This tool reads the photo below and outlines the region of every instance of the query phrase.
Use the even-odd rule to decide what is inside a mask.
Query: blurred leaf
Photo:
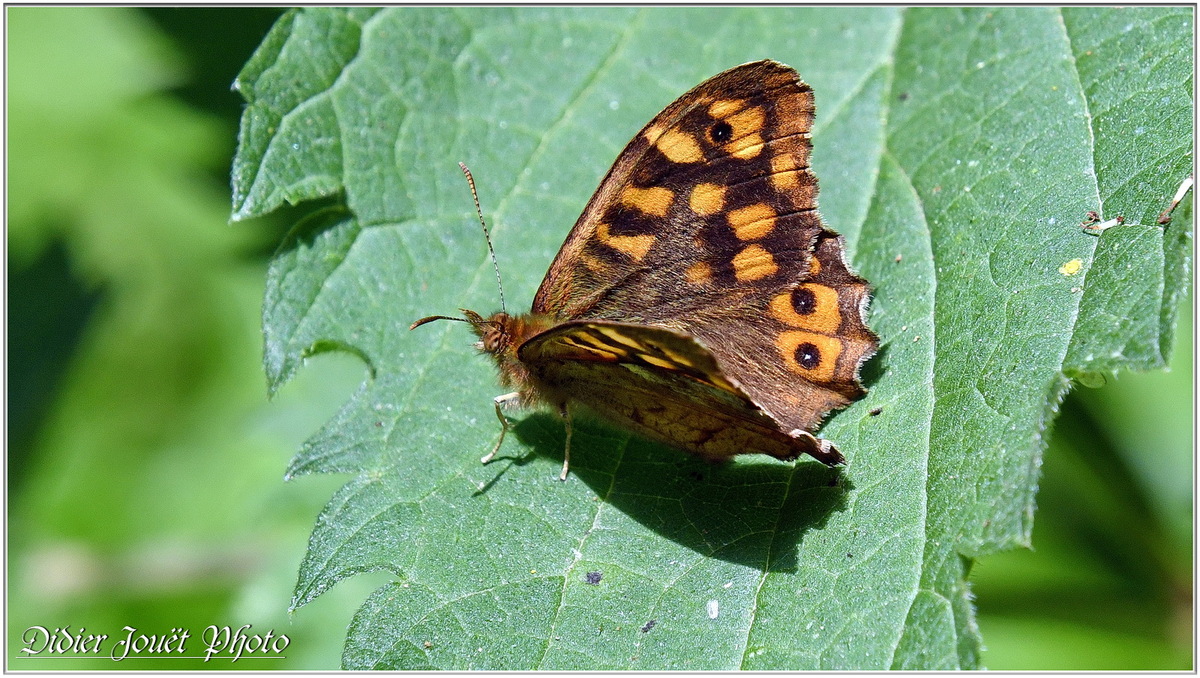
[[[1039,517],[1034,532],[1035,551],[1017,550],[985,559],[971,574],[979,608],[979,624],[986,640],[985,663],[994,668],[1014,669],[1035,667],[1078,670],[1187,670],[1192,668],[1193,608],[1192,571],[1192,395],[1190,306],[1185,302],[1171,372],[1129,373],[1102,389],[1083,389],[1068,395],[1050,445],[1038,496]]]
[[[136,9],[13,7],[7,9],[8,147],[10,277],[46,270],[28,265],[61,258],[61,274],[10,289],[10,363],[30,361],[28,326],[71,311],[61,302],[70,281],[95,297],[95,307],[79,324],[77,345],[54,335],[56,345],[31,347],[61,365],[61,376],[35,429],[28,457],[9,458],[7,641],[14,649],[28,625],[83,627],[116,638],[127,624],[154,634],[186,627],[196,637],[211,623],[251,624],[288,632],[305,651],[325,648],[324,663],[306,667],[332,668],[338,650],[306,624],[288,624],[282,589],[267,586],[298,560],[307,526],[334,479],[286,488],[278,484],[281,461],[334,407],[311,404],[334,388],[342,399],[362,377],[361,365],[305,371],[284,393],[285,403],[268,409],[259,366],[259,314],[264,263],[246,255],[264,237],[258,230],[228,226],[227,189],[209,174],[231,156],[234,141],[217,121],[182,104],[161,90],[176,83],[183,59]],[[8,665],[16,670],[75,670],[130,667],[103,656],[23,659],[14,652]],[[140,659],[138,669],[212,668],[199,661]],[[256,588],[270,590],[271,607],[243,604]],[[298,406],[288,401],[295,393],[307,399]],[[266,669],[266,662],[233,666]]]
[[[92,284],[114,280],[145,280],[168,275],[159,265],[165,257],[196,256],[252,236],[227,229],[198,237],[205,219],[193,210],[175,208],[171,219],[162,219],[158,210],[171,209],[179,188],[197,194],[182,158],[199,165],[217,159],[222,145],[215,123],[168,99],[146,96],[150,92],[168,85],[177,78],[176,56],[157,33],[151,31],[136,12],[119,13],[105,8],[25,8],[13,8],[9,94],[10,244],[18,264],[32,260],[55,237],[71,239],[76,273]],[[105,53],[106,59],[87,58],[87,52],[63,42],[62,36],[87,34],[92,54]],[[166,252],[155,251],[148,233],[175,240],[179,246]]]
[[[163,486],[143,483],[158,449],[176,444],[181,429],[205,429],[209,438],[222,436],[210,423],[262,403],[260,390],[230,388],[241,380],[237,357],[253,365],[255,350],[239,338],[253,326],[253,315],[229,311],[254,307],[257,267],[236,261],[237,251],[254,241],[255,233],[227,228],[219,206],[219,187],[194,180],[222,143],[211,120],[167,98],[130,90],[127,78],[160,87],[167,82],[164,70],[152,77],[165,43],[135,13],[105,9],[13,8],[21,50],[8,64],[15,81],[10,91],[12,144],[9,162],[16,195],[10,240],[18,251],[35,251],[45,242],[60,238],[67,248],[72,273],[105,291],[59,400],[40,437],[41,477],[25,499],[39,531],[119,540],[127,523],[117,518],[125,511],[144,517],[146,505],[129,504],[130,497],[149,491],[146,500],[172,504],[163,511],[189,508],[177,492],[162,494]],[[74,115],[43,116],[41,102],[74,96],[73,69],[106,71],[125,64],[124,69],[88,83],[93,99],[74,108]],[[96,67],[85,36],[114,55],[114,63]],[[79,513],[60,509],[76,496],[92,498],[91,510]],[[87,489],[101,477],[124,491],[96,495]],[[34,88],[32,83],[49,63],[60,69]],[[187,463],[211,467],[213,459],[193,453]],[[157,472],[193,480],[170,464]],[[58,464],[75,471],[70,476],[52,471]]]
[[[1101,671],[1108,670],[1131,671],[1178,670],[1191,665],[1191,652],[1129,633],[1116,633],[1106,630],[1083,628],[1055,620],[1033,620],[997,619],[988,625],[989,638],[996,638],[996,642],[1009,649],[988,654],[988,661],[1005,665],[1010,671]]]
[[[1194,381],[1193,326],[1191,304],[1185,300],[1179,306],[1185,311],[1179,322],[1179,336],[1169,370],[1123,375],[1112,387],[1095,390],[1087,389],[1080,393],[1082,403],[1096,421],[1106,424],[1116,450],[1138,479],[1142,492],[1160,520],[1168,526],[1188,561],[1190,570],[1191,543],[1193,536],[1193,451]]]
[[[237,81],[248,102],[234,175],[235,219],[267,213],[285,202],[341,195],[346,209],[320,213],[296,228],[271,267],[264,318],[268,377],[276,388],[312,353],[348,349],[363,357],[375,375],[295,458],[290,473],[353,473],[317,521],[293,601],[299,607],[351,574],[385,569],[398,579],[374,592],[352,624],[343,660],[347,668],[657,669],[972,668],[979,664],[979,641],[966,577],[976,557],[1028,542],[1044,434],[1073,374],[1160,365],[1171,340],[1174,302],[1184,285],[1191,220],[1179,219],[1164,231],[1153,222],[1191,165],[1191,9],[755,9],[451,10],[410,8],[378,11],[306,10],[285,15]],[[464,328],[451,324],[410,335],[406,325],[421,315],[496,304],[491,273],[454,160],[472,165],[490,219],[510,298],[530,298],[566,229],[627,138],[676,95],[726,67],[768,56],[795,65],[818,94],[814,160],[827,222],[847,236],[855,265],[876,287],[871,320],[884,345],[867,370],[871,395],[831,419],[823,430],[852,460],[843,472],[750,458],[717,469],[610,429],[579,425],[572,444],[572,483],[552,482],[563,443],[561,425],[545,415],[530,415],[515,429],[523,454],[482,468],[475,461],[498,434],[488,399],[497,392],[484,361],[468,359]],[[1088,210],[1127,216],[1127,225],[1095,239],[1077,227]]]
[[[45,250],[33,263],[9,269],[8,281],[8,344],[11,354],[20,356],[21,360],[10,362],[7,383],[9,402],[8,415],[7,460],[11,472],[7,488],[11,494],[19,493],[27,476],[39,426],[46,412],[52,405],[69,362],[62,357],[78,344],[99,295],[94,292],[89,294],[71,273],[64,246],[59,243]]]

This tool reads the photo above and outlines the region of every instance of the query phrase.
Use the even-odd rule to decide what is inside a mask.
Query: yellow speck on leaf
[[[1082,269],[1082,260],[1077,258],[1063,264],[1058,270],[1063,276],[1074,276]]]

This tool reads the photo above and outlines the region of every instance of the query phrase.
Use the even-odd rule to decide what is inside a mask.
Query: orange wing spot
[[[836,333],[841,321],[837,290],[826,286],[809,283],[779,294],[772,298],[769,308],[775,318],[788,325],[831,335]]]
[[[647,214],[660,217],[666,216],[674,199],[674,193],[669,189],[662,187],[639,188],[634,186],[627,186],[621,194],[621,203]]]
[[[704,155],[698,143],[694,137],[684,132],[677,130],[667,130],[657,138],[655,145],[670,161],[678,163],[696,163],[705,160]]]
[[[775,226],[776,213],[772,208],[762,202],[745,207],[733,210],[728,213],[727,220],[731,228],[733,228],[737,237],[742,240],[752,240],[760,238],[768,234]]]
[[[764,146],[762,136],[756,133],[748,135],[730,143],[727,148],[731,155],[739,159],[745,160],[755,158],[760,154]]]
[[[766,118],[764,110],[760,107],[751,107],[732,115],[726,120],[733,128],[733,138],[736,139],[749,134],[761,132],[763,128]]]
[[[660,125],[648,126],[641,135],[652,145],[656,144],[661,135],[666,129]]]
[[[716,213],[724,208],[726,187],[717,184],[707,183],[700,183],[694,187],[690,195],[689,205],[693,212],[701,216],[708,216]]]
[[[713,273],[711,266],[705,262],[697,262],[688,267],[685,272],[685,276],[688,281],[695,285],[702,285],[706,284],[711,280]]]
[[[760,133],[763,129],[767,117],[762,107],[751,107],[729,115],[725,121],[732,127],[732,140],[724,146],[725,150],[735,157],[744,160],[756,157],[761,153],[764,143]]]
[[[746,104],[744,100],[736,99],[731,100],[719,100],[715,102],[709,107],[708,112],[711,117],[719,119],[724,119],[744,108]]]
[[[773,257],[768,251],[758,244],[751,244],[734,256],[732,260],[735,275],[738,280],[744,282],[758,280],[774,274],[779,268]]]
[[[612,235],[609,230],[609,224],[601,222],[596,228],[596,235],[600,242],[610,247],[628,255],[636,261],[641,261],[645,256],[655,241],[655,236],[651,235],[625,236]]]
[[[781,358],[786,366],[794,373],[798,374],[811,381],[818,382],[829,382],[833,377],[842,348],[841,342],[835,337],[801,331],[790,331],[779,333],[775,342]]]
[[[790,154],[784,153],[771,157],[771,185],[776,191],[783,192],[794,190],[799,187],[798,172],[799,168],[795,158]]]
[[[593,256],[585,253],[580,254],[580,259],[589,270],[596,273],[602,274],[608,271],[608,264]]]
[[[821,266],[820,262],[814,254],[809,260],[809,269],[808,278],[813,278],[819,274],[821,270]]]

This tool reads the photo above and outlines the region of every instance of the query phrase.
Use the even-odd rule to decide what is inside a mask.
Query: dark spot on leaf
[[[585,574],[584,582],[590,585],[597,585],[601,582],[602,576],[601,572],[595,571],[597,572],[589,572]]]
[[[899,93],[898,98],[901,101],[905,101],[909,98],[910,94],[906,92],[903,92]]]
[[[640,631],[643,633],[647,633],[656,625],[657,621],[656,619],[650,619],[645,625],[641,627]]]
[[[881,414],[883,410],[883,408],[881,407],[877,407],[869,411],[870,416],[877,416]]]

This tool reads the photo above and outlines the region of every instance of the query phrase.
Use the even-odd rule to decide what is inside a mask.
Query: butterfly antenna
[[[460,161],[459,165],[468,182],[477,211],[478,216],[481,224],[497,280],[498,287],[502,312],[506,312],[501,275],[499,269],[495,253],[490,238],[490,234],[485,222],[482,212],[474,181],[471,172],[465,164]]]
[[[431,316],[420,319],[414,322],[410,326],[410,331],[422,325],[438,320],[445,320],[465,322],[471,323],[472,321],[466,318],[450,317],[452,316],[434,315],[436,316]]]

